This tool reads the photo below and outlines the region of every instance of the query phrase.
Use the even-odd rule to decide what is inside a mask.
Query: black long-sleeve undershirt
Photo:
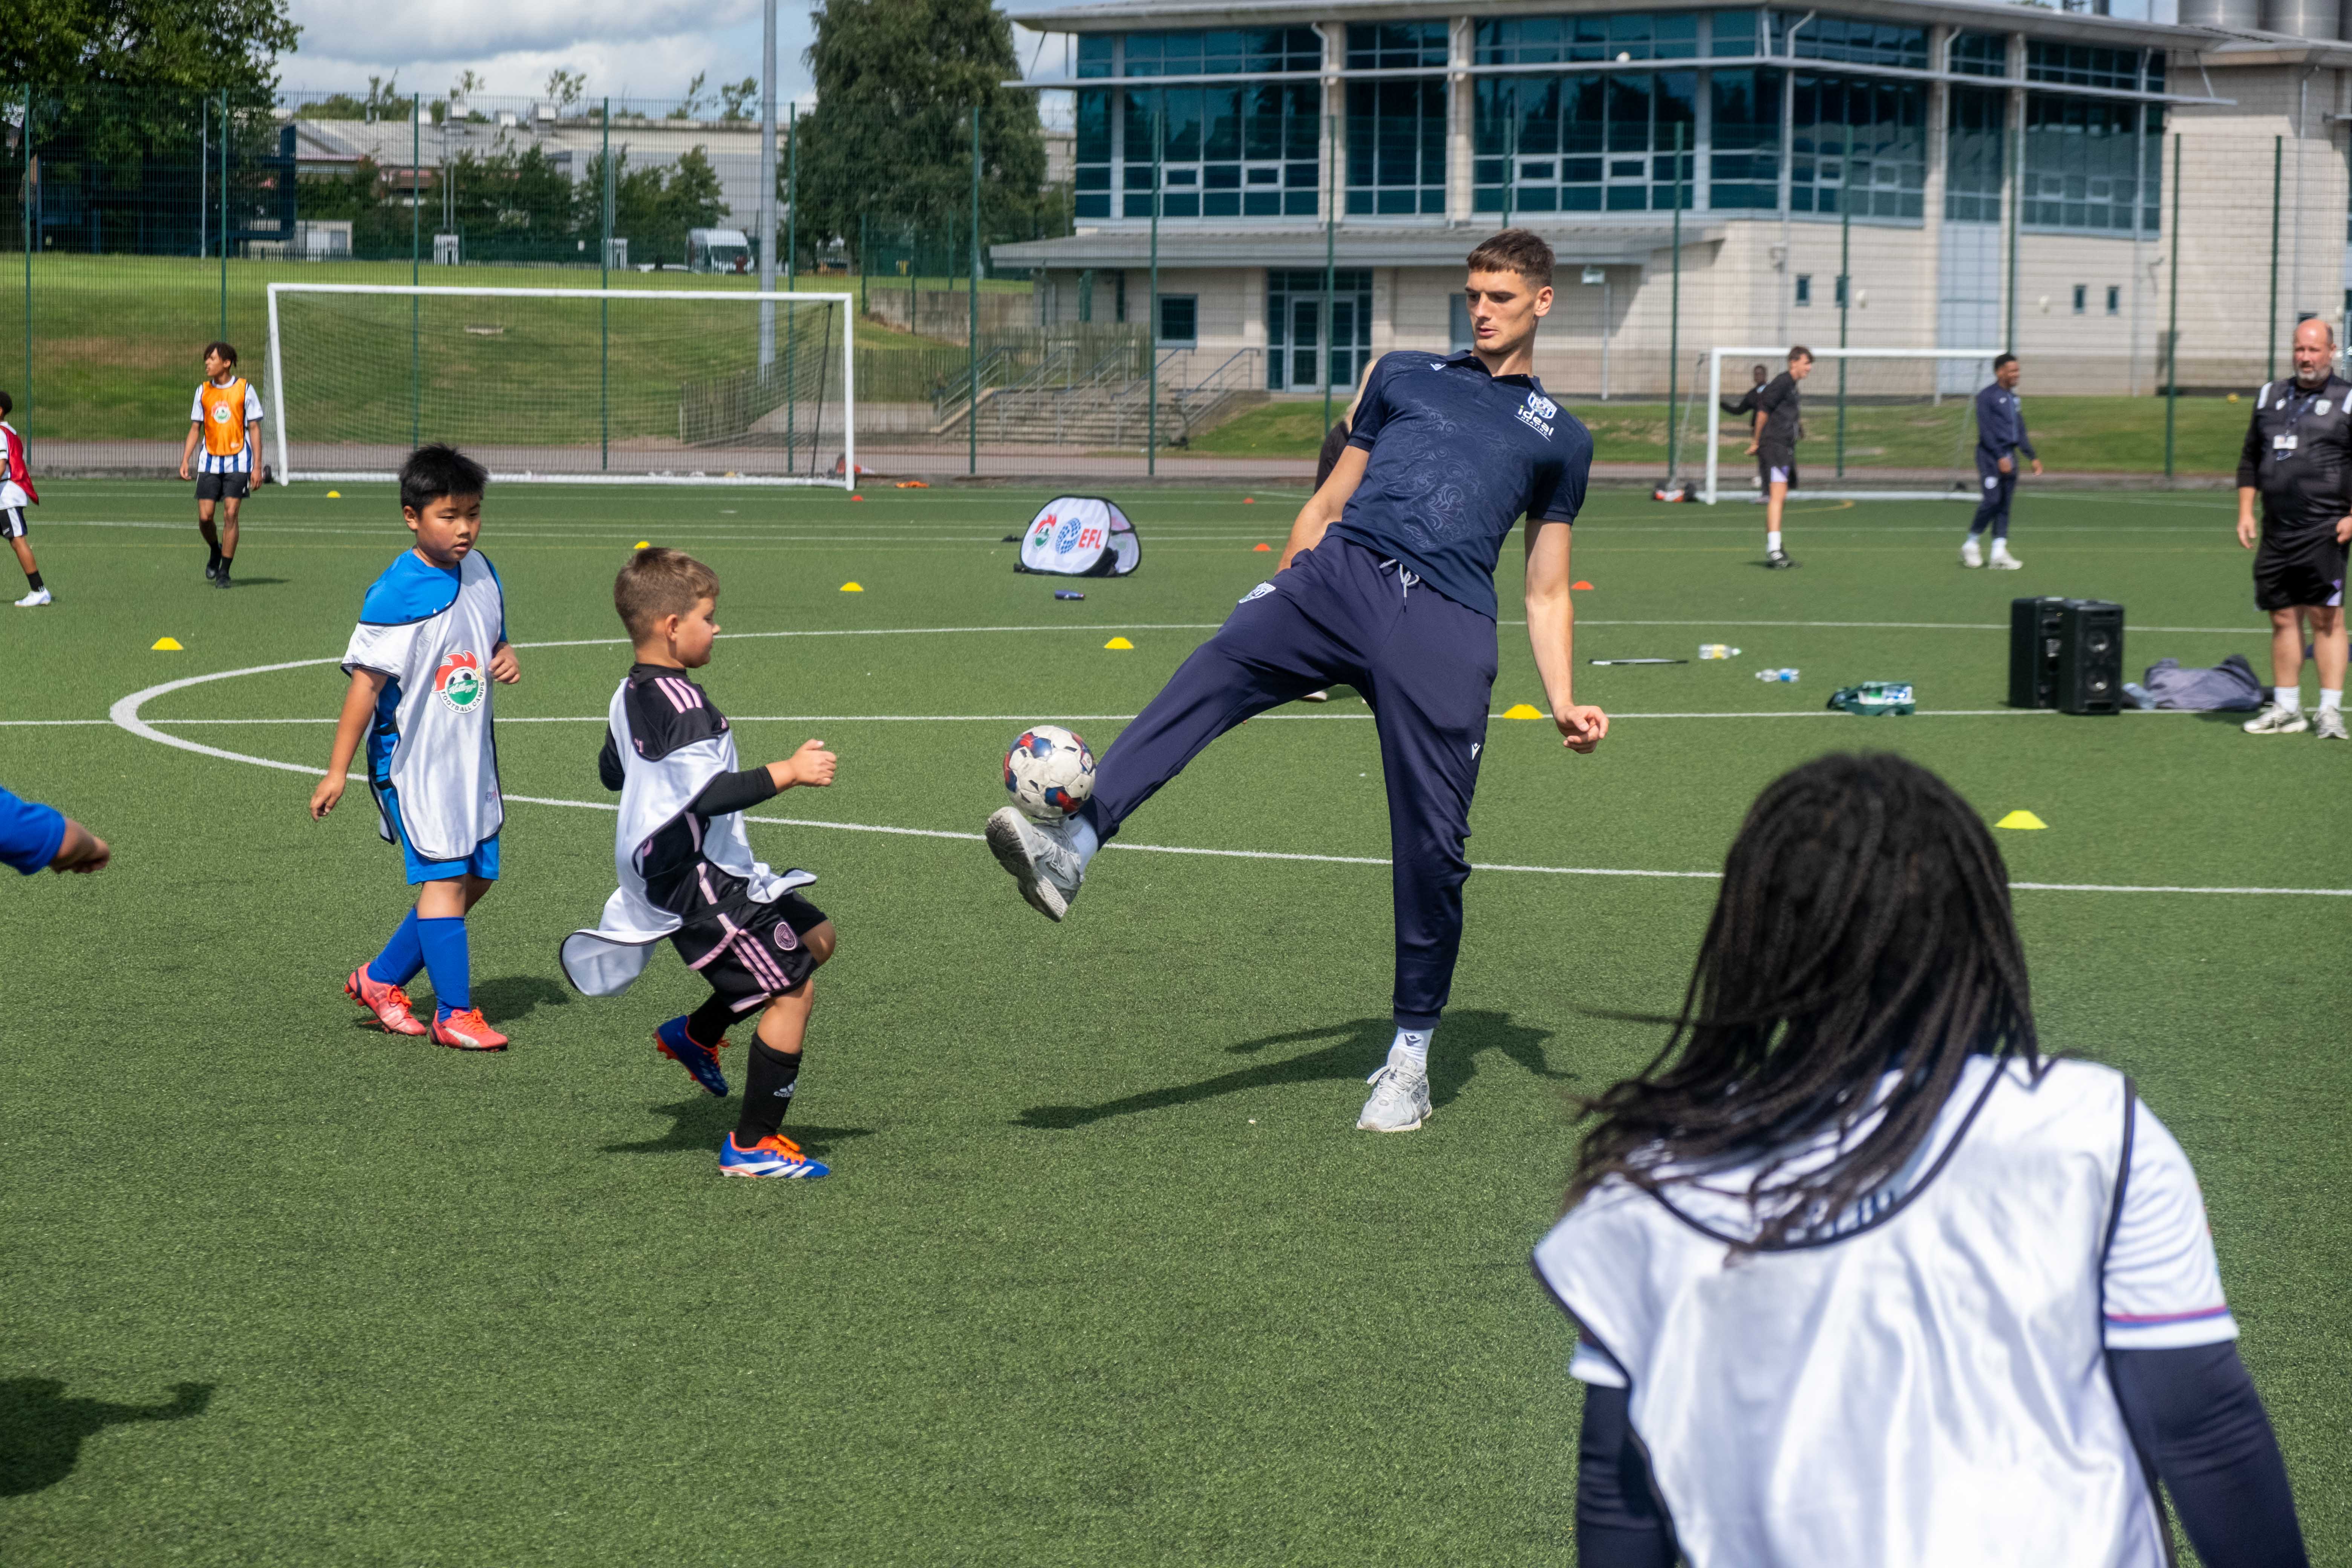
[[[719,776],[704,787],[688,805],[690,811],[706,818],[740,811],[772,798],[779,791],[768,768],[765,764]],[[609,791],[619,791],[626,778],[613,735],[608,729],[598,760],[599,779]]]
[[[2309,1568],[2282,1456],[2253,1383],[2231,1342],[2169,1350],[2109,1351],[2106,1358],[2120,1407],[2136,1444],[2160,1479],[2186,1532],[2208,1568]],[[1670,1568],[1676,1559],[1670,1525],[1661,1511],[1646,1459],[1630,1425],[1628,1389],[1587,1386],[1580,1439],[1576,1527],[1580,1568]]]

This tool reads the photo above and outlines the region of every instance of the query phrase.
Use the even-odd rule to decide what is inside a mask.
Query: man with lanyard
[[[1468,257],[1466,289],[1475,348],[1450,355],[1391,352],[1374,366],[1337,467],[1295,520],[1276,578],[1255,587],[1103,756],[1089,801],[1066,823],[1043,826],[1008,806],[988,819],[987,843],[1034,908],[1059,921],[1080,888],[1088,861],[1129,816],[1218,736],[1255,714],[1337,681],[1354,686],[1375,713],[1390,809],[1395,930],[1394,1039],[1357,1124],[1363,1131],[1410,1131],[1431,1112],[1427,1055],[1446,1000],[1460,942],[1468,820],[1497,664],[1496,560],[1518,517],[1527,515],[1525,602],[1530,642],[1556,727],[1569,750],[1590,753],[1608,731],[1606,714],[1573,698],[1570,530],[1584,498],[1593,446],[1586,428],[1548,397],[1531,371],[1536,326],[1551,307],[1553,252],[1537,235],[1514,228],[1491,237]]]
[[[2018,478],[2018,453],[2031,460],[2034,476],[2042,474],[2042,466],[2027,436],[2021,404],[2014,392],[2021,371],[2014,354],[2001,353],[1993,360],[1993,380],[1975,396],[1975,412],[1979,438],[1975,455],[1982,496],[1961,550],[1961,563],[1967,568],[2020,569],[2022,563],[2010,553],[2007,543],[2012,500]],[[1989,563],[1978,541],[1990,529],[1992,542]]]
[[[1768,513],[1767,567],[1783,571],[1795,564],[1782,548],[1782,521],[1786,497],[1797,482],[1795,447],[1801,437],[1801,383],[1812,369],[1813,357],[1810,349],[1799,344],[1789,351],[1786,369],[1754,395],[1756,427],[1747,453],[1759,457],[1765,471]]]
[[[2258,395],[2239,464],[2237,537],[2242,547],[2255,551],[2255,602],[2271,618],[2274,700],[2242,728],[2252,735],[2315,732],[2320,739],[2347,739],[2342,706],[2347,656],[2344,593],[2348,543],[2352,542],[2352,385],[2330,371],[2336,351],[2332,327],[2317,318],[2303,321],[2294,334],[2294,381],[2264,384]],[[2308,619],[2320,680],[2319,710],[2307,719],[2299,705],[2304,621]],[[2259,490],[2264,510],[2258,537],[2253,507]]]

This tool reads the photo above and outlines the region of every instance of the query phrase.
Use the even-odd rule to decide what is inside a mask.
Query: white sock
[[[1400,1026],[1397,1030],[1388,1056],[1388,1066],[1413,1076],[1426,1076],[1429,1047],[1433,1035],[1433,1029],[1410,1030]]]
[[[1082,816],[1074,816],[1066,820],[1063,842],[1077,856],[1082,871],[1100,848],[1100,840],[1092,825]]]
[[[2343,693],[2341,689],[2330,689],[2322,688],[2319,692],[2319,709],[2324,711],[2330,710],[2340,710],[2342,706]]]
[[[1779,552],[1781,548],[1782,537],[1780,530],[1769,530],[1767,536],[1768,552]]]
[[[2275,705],[2288,709],[2299,709],[2299,686],[2278,686],[2273,689]]]
[[[1995,536],[1991,542],[1991,553],[1995,555],[2005,556],[2009,553],[2007,536]]]

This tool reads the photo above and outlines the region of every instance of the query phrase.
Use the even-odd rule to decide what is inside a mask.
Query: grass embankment
[[[2163,471],[2165,404],[2156,397],[2029,397],[2026,411],[2030,433],[2047,467],[2058,470],[2152,473]],[[1967,398],[1935,406],[1852,406],[1847,411],[1846,461],[1848,468],[1969,467],[1974,440]],[[1190,450],[1205,454],[1258,457],[1313,457],[1325,430],[1320,400],[1273,402],[1245,412],[1192,440]],[[2184,474],[2232,471],[2250,411],[2242,401],[2187,397],[2177,404],[2176,468]],[[1597,460],[1664,462],[1668,433],[1664,403],[1577,402],[1565,404],[1594,434]],[[1833,397],[1809,390],[1800,463],[1807,471],[1827,474],[1835,465],[1836,415]],[[1705,432],[1703,405],[1681,431],[1685,468],[1696,468]],[[1727,427],[1723,434],[1724,465],[1744,469],[1745,434]],[[1334,417],[1345,402],[1334,400]]]

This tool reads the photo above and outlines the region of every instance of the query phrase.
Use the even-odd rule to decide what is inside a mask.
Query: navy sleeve
[[[1579,515],[1588,487],[1592,452],[1591,437],[1580,427],[1577,433],[1581,438],[1564,460],[1549,499],[1538,495],[1528,515],[1538,521],[1573,523]]]
[[[2247,433],[2242,445],[2237,470],[2236,484],[2241,489],[2258,489],[2260,465],[2262,457],[2261,421],[2262,395],[2258,395],[2256,409],[2251,416]]]
[[[0,860],[26,876],[46,868],[60,851],[66,834],[66,817],[53,807],[21,798],[0,787]]]
[[[2257,1392],[2231,1342],[2176,1349],[2107,1352],[2107,1362],[2120,1405],[2137,1447],[2168,1490],[2183,1528],[2207,1568],[2307,1568],[2309,1558],[2302,1539],[2282,1455]]]
[[[1348,444],[1369,451],[1390,414],[1386,392],[1392,376],[1391,363],[1398,355],[1385,356],[1376,366],[1367,384],[1350,429]]]
[[[1630,1390],[1588,1384],[1581,1424],[1575,1522],[1579,1568],[1671,1568],[1676,1555],[1671,1530],[1660,1510],[1644,1455],[1630,1426]]]
[[[1755,394],[1754,407],[1768,416],[1776,414],[1796,389],[1793,378],[1784,374],[1769,383]]]
[[[2028,457],[2038,461],[2038,455],[2030,441],[2021,405],[2014,410],[2014,437],[2016,447]]]

